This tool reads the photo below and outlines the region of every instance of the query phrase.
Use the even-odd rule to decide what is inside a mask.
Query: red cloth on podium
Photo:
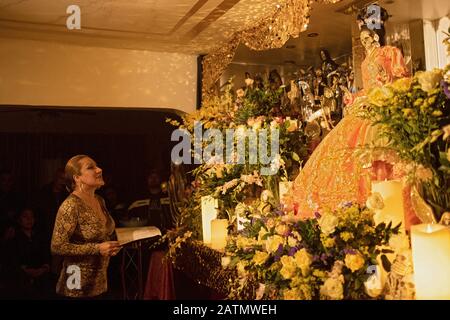
[[[150,261],[144,293],[143,300],[174,300],[175,296],[174,279],[172,265],[170,261],[164,259],[165,253],[164,251],[153,251],[150,257]]]

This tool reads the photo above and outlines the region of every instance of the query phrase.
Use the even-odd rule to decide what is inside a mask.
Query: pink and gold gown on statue
[[[369,121],[356,117],[357,104],[346,106],[350,111],[340,122],[323,140],[315,150],[297,177],[289,193],[282,201],[287,207],[292,209],[303,218],[313,217],[315,212],[324,209],[333,209],[338,207],[342,202],[365,203],[370,192],[370,188],[374,170],[377,164],[376,157],[372,157],[372,162],[368,164],[363,162],[359,149],[373,140],[374,131]],[[362,96],[371,88],[390,83],[399,78],[409,76],[400,49],[389,46],[377,47],[362,63],[363,90],[355,96]]]

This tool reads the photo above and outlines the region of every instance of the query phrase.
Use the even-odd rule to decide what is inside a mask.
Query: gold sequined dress
[[[115,229],[114,221],[107,211],[104,201],[101,197],[97,196],[102,208],[103,212],[101,216],[97,213],[80,198],[71,193],[61,205],[57,214],[51,244],[51,248],[52,254],[59,255],[64,257],[62,269],[58,281],[56,290],[58,294],[69,297],[92,297],[97,296],[107,291],[107,270],[109,262],[109,257],[102,256],[97,248],[97,244],[110,240]],[[79,288],[77,287],[76,274],[74,271],[78,266],[80,275]]]
[[[371,172],[365,168],[357,152],[359,148],[369,143],[373,139],[374,133],[369,122],[356,116],[357,108],[355,103],[351,106],[347,106],[351,111],[323,140],[315,150],[296,179],[291,190],[283,200],[284,204],[289,208],[293,209],[303,218],[313,217],[315,212],[324,209],[333,209],[343,202],[347,201],[364,204],[370,191]],[[375,49],[362,63],[362,70],[364,90],[356,95],[363,96],[368,89],[377,86],[381,86],[408,75],[402,55],[398,48],[388,46],[384,46]]]

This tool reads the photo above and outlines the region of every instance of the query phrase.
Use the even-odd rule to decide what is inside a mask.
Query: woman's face
[[[75,176],[75,180],[77,184],[83,183],[83,184],[88,186],[97,188],[105,184],[103,178],[102,173],[102,169],[98,167],[94,160],[88,157],[84,157],[79,162],[81,166],[81,172],[80,176]]]
[[[365,30],[361,32],[360,36],[361,42],[366,51],[366,52],[370,52],[373,48],[377,46],[378,42],[377,35],[367,30]]]

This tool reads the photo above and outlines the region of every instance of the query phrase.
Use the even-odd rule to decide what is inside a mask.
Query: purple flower
[[[445,80],[441,80],[441,86],[444,92],[448,99],[449,98],[450,100],[450,96],[449,83],[448,84]]]
[[[320,259],[319,255],[314,255],[312,260],[314,261],[318,261]]]
[[[280,244],[276,252],[276,254],[277,254],[281,255],[283,251],[283,246],[284,245]]]
[[[342,251],[346,254],[352,254],[352,255],[356,254],[356,251],[353,249],[345,249]]]
[[[343,208],[349,208],[353,206],[353,204],[354,203],[350,202],[346,201],[348,202],[344,202],[340,204],[340,207]]]
[[[288,256],[294,256],[297,251],[297,249],[298,248],[294,247],[290,249],[288,253]]]

